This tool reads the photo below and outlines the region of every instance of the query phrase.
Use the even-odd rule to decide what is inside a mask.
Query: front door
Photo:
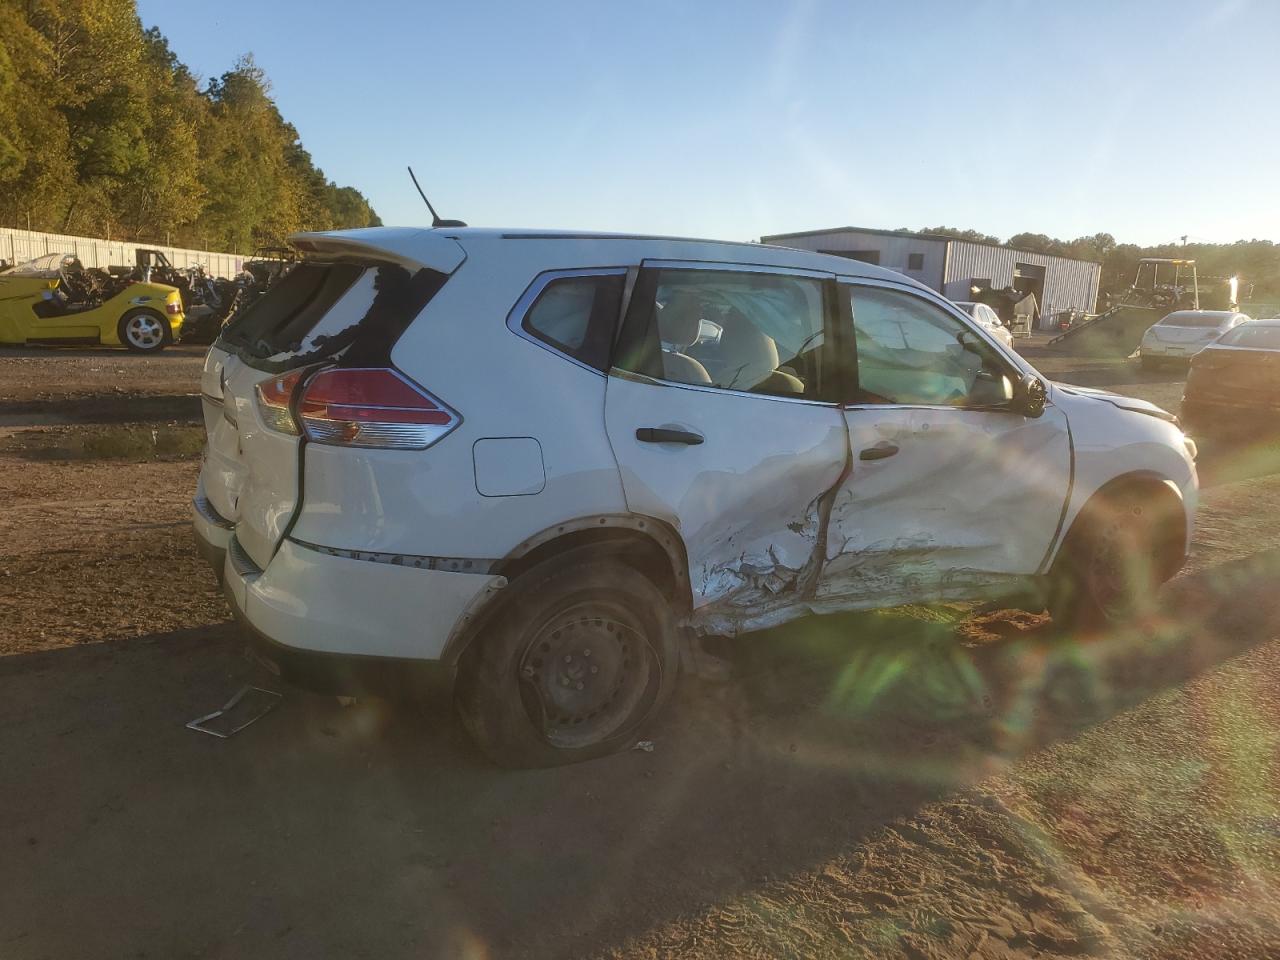
[[[777,623],[806,611],[805,602],[816,593],[824,553],[825,515],[847,458],[847,435],[829,351],[834,285],[829,275],[739,266],[648,262],[637,280],[606,392],[606,421],[630,512],[664,521],[679,533],[687,550],[694,624],[704,631],[728,635]]]
[[[1018,586],[1042,568],[1059,526],[1068,493],[1072,453],[1065,415],[1051,405],[1036,419],[1011,409],[1012,381],[1020,371],[984,331],[938,299],[909,287],[869,281],[839,285],[843,323],[853,323],[856,373],[845,410],[851,445],[851,469],[833,503],[822,588],[824,597],[844,599],[856,605],[879,606],[972,596]]]

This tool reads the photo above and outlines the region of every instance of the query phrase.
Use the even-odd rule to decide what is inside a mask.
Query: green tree
[[[371,225],[380,222],[364,197],[353,188],[336,186],[323,175],[271,98],[268,79],[248,55],[202,90],[156,27],[143,31],[134,0],[0,0],[0,222],[42,229],[95,235],[124,233],[136,239],[170,238],[176,243],[248,250],[258,243],[277,242],[295,230]]]

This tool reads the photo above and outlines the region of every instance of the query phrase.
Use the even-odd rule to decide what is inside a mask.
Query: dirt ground
[[[278,709],[225,742],[183,728],[246,683],[271,681],[245,658],[211,575],[194,553],[186,517],[198,467],[198,347],[146,359],[109,351],[0,351],[0,958],[135,957],[980,957],[1280,957],[1280,590],[1280,461],[1269,452],[1205,451],[1203,508],[1189,568],[1165,588],[1162,621],[1087,644],[1053,636],[1043,616],[955,607],[815,619],[741,640],[729,684],[686,683],[654,735],[654,748],[559,770],[509,773],[485,764],[445,709],[367,701],[350,706],[287,688]],[[1175,410],[1182,386],[1178,372],[1142,373],[1134,364],[1037,355],[1033,359],[1050,376],[1145,397]]]

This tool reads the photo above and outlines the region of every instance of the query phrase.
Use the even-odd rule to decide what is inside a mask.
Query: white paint
[[[539,494],[547,485],[541,447],[536,439],[529,437],[509,437],[505,438],[486,438],[477,440],[473,446],[473,456],[476,489],[483,497],[527,496]]]
[[[222,407],[205,400],[205,418],[208,431],[202,480],[209,501],[221,516],[236,523],[236,536],[246,552],[259,566],[266,567],[295,509],[299,490],[298,455],[299,437],[266,428],[257,408],[255,386],[274,375],[245,365],[237,356],[223,355],[218,376],[224,378]],[[211,368],[219,363],[210,353],[201,390],[208,393]]]
[[[834,485],[844,466],[847,439],[840,410],[834,406],[648,382],[615,376],[610,378],[604,417],[621,474],[629,511],[667,521],[684,537],[695,609],[738,593],[737,605],[749,604],[752,598],[795,590],[797,576],[812,556],[818,536],[816,501]],[[693,432],[705,438],[701,445],[639,442],[637,428],[664,427]]]
[[[441,442],[424,451],[362,449],[307,443],[303,475],[298,474],[299,439],[266,430],[255,408],[253,386],[268,375],[215,348],[202,375],[205,406],[209,443],[200,487],[265,573],[242,579],[227,565],[231,596],[255,627],[285,645],[330,652],[431,659],[502,578],[416,569],[321,554],[282,538],[297,505],[292,538],[339,549],[482,559],[507,557],[532,539],[617,516],[663,521],[679,533],[688,556],[695,627],[733,633],[804,615],[947,597],[980,597],[1012,591],[1042,570],[1053,550],[1071,473],[1069,430],[1076,444],[1075,477],[1060,534],[1105,482],[1134,470],[1166,479],[1181,493],[1189,521],[1197,499],[1195,471],[1176,426],[1144,412],[1151,404],[1052,386],[1043,417],[942,407],[850,407],[668,384],[628,375],[602,376],[515,334],[505,323],[513,305],[543,270],[636,266],[646,259],[739,263],[823,271],[916,292],[955,314],[959,311],[916,283],[874,267],[801,251],[696,241],[556,235],[512,240],[496,230],[373,230],[311,238],[330,252],[378,253],[401,262],[435,264],[456,273],[394,347],[392,364],[458,412],[463,422]],[[703,436],[700,445],[642,443],[635,436],[641,427],[677,428]],[[982,327],[963,320],[1019,373],[1033,368]],[[884,440],[899,445],[891,458],[863,462],[857,454]]]
[[[846,410],[853,458],[851,472],[833,503],[823,582],[823,595],[893,602],[932,600],[954,592],[956,578],[972,583],[1007,575],[1034,575],[1051,545],[1068,494],[1071,460],[1067,421],[1063,411],[1053,406],[1035,420],[1014,412],[967,410],[951,407],[880,407],[865,405]],[[897,446],[899,452],[883,459],[861,460],[859,454],[882,444]]]
[[[455,622],[477,595],[506,583],[501,577],[427,570],[328,556],[286,540],[266,570],[259,577],[241,578],[227,563],[226,572],[232,591],[248,621],[275,642],[300,650],[430,660],[439,658]]]

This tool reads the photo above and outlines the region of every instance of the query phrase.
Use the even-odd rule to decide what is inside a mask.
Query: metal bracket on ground
[[[253,686],[245,686],[238,691],[223,707],[189,722],[185,726],[190,729],[223,739],[227,739],[263,717],[277,706],[282,697],[280,693]],[[249,702],[246,706],[241,706],[247,697]]]

